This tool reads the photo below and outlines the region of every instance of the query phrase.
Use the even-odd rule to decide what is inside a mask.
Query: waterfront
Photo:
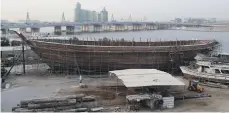
[[[80,39],[85,40],[95,40],[106,38],[104,37],[111,39],[120,39],[122,38],[126,40],[131,40],[140,41],[141,38],[141,41],[150,41],[158,41],[181,40],[206,40],[210,40],[214,39],[218,41],[222,44],[222,52],[229,52],[229,44],[228,46],[229,41],[228,36],[229,38],[229,32],[209,32],[195,31],[175,30],[152,30],[150,31],[137,31],[121,32],[117,32],[89,33],[83,33],[75,35],[74,36]],[[45,34],[49,33],[52,34],[51,31],[53,30],[50,28],[44,28],[43,30],[42,28],[41,34]],[[74,37],[72,36],[64,36],[63,35],[64,39],[68,39]],[[14,38],[14,39],[18,40],[20,38]]]
[[[229,44],[228,46],[229,41],[228,36],[229,38],[229,32],[204,32],[192,31],[174,30],[156,30],[154,31],[140,31],[120,32],[116,32],[98,33],[83,33],[75,36],[80,39],[89,40],[99,39],[99,38],[101,39],[105,37],[112,39],[119,39],[123,38],[126,40],[132,40],[139,41],[140,39],[143,41],[147,41],[147,39],[153,41],[157,41],[180,40],[197,40],[195,39],[204,40],[209,40],[214,39],[218,41],[222,44],[222,51],[225,52],[229,52]],[[48,32],[47,30],[46,32]]]

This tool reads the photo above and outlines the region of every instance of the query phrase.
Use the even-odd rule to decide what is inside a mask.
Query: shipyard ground
[[[13,85],[8,89],[2,89],[1,94],[1,111],[6,112],[10,112],[12,107],[17,105],[21,100],[26,99],[30,99],[44,97],[49,97],[55,95],[70,95],[77,92],[80,89],[78,88],[79,82],[79,76],[67,76],[63,77],[63,75],[57,75],[47,76],[47,72],[28,72],[27,75],[18,76],[14,77],[12,76],[7,80]],[[206,93],[213,95],[211,98],[193,99],[189,100],[175,101],[175,108],[162,110],[166,112],[197,112],[195,111],[202,112],[224,112],[229,111],[228,104],[229,106],[229,89],[220,89],[216,88],[204,87]],[[108,78],[94,78],[88,76],[83,78],[83,82],[89,86],[96,86],[107,85],[107,84],[111,85],[115,85],[117,81],[113,81]],[[190,92],[185,89],[187,88],[181,87],[173,87],[177,91],[184,92],[184,94],[194,93],[195,92]],[[178,78],[187,84],[187,80],[183,79],[179,77]],[[125,105],[122,105],[121,107],[125,112]],[[150,111],[147,109],[142,109],[139,111]],[[121,101],[125,101],[124,98],[120,98],[119,102]],[[110,105],[114,103],[114,101],[110,101]],[[115,107],[120,105],[112,105]],[[159,109],[155,111],[160,111]],[[93,93],[96,94],[96,92]]]

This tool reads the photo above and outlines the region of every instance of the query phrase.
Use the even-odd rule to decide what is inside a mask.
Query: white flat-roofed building
[[[117,76],[123,83],[126,87],[136,87],[153,86],[184,86],[185,84],[174,77],[170,74],[156,69],[126,69],[124,70],[119,70],[111,71],[109,72],[111,76]]]

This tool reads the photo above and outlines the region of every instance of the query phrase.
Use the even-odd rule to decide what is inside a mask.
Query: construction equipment
[[[191,80],[190,79],[188,89],[189,91],[193,91],[201,93],[204,91],[204,87],[203,89],[199,84],[199,81]]]

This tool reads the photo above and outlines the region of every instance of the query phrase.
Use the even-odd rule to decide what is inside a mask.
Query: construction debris
[[[127,100],[130,101],[134,101],[139,102],[143,100],[147,100],[154,99],[152,98],[162,99],[162,96],[158,94],[150,94],[152,95],[148,94],[143,94],[145,95],[130,95],[126,96]]]

